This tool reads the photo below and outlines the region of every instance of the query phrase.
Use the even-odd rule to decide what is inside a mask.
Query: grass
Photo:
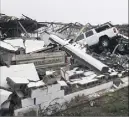
[[[124,88],[113,93],[110,93],[105,96],[102,97],[95,100],[95,103],[93,107],[91,107],[89,103],[85,103],[81,105],[74,107],[62,112],[55,114],[58,116],[127,116],[129,115],[128,100],[128,87],[127,87],[125,88]]]

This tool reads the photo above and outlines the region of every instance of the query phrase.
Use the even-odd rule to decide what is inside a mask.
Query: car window
[[[76,40],[77,41],[84,39],[84,35],[82,34],[78,36]]]
[[[86,37],[92,36],[93,35],[93,31],[89,31],[85,33]]]
[[[105,25],[100,27],[99,27],[95,29],[97,33],[98,33],[105,30],[110,28],[110,26],[109,25]]]

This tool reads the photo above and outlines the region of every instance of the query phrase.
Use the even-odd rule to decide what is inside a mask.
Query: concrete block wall
[[[51,96],[52,95],[48,94],[47,95],[36,97],[36,101],[35,104],[37,105],[42,103],[47,102],[50,100],[51,100]]]
[[[31,93],[30,97],[23,99],[21,99],[21,102],[22,108],[18,109],[17,108],[14,112],[14,116],[21,116],[19,115],[23,116],[24,113],[29,113],[29,111],[34,110],[38,112],[40,106],[42,110],[44,108],[46,107],[47,108],[51,102],[53,103],[54,101],[54,103],[58,101],[53,99],[59,98],[63,98],[64,96],[64,90],[61,90],[61,88],[60,84],[54,84],[52,85],[47,86],[49,87],[43,88],[31,89]]]
[[[127,77],[120,79],[125,83],[129,83],[129,78]]]
[[[34,99],[30,98],[24,98],[26,99],[22,99],[21,102],[22,108],[30,106],[33,106],[34,104]]]
[[[56,98],[63,98],[64,96],[64,90],[61,90],[56,92],[51,94],[51,98],[52,100]]]
[[[113,84],[113,82],[109,82],[104,84],[88,89],[87,89],[73,93],[65,96],[63,96],[63,92],[64,90],[57,91],[55,94],[53,94],[51,99],[53,99],[51,102],[49,99],[49,101],[42,103],[39,105],[41,108],[42,109],[46,109],[49,105],[50,104],[58,103],[59,104],[64,106],[60,107],[63,109],[66,109],[66,106],[64,105],[62,105],[66,102],[70,102],[73,97],[74,99],[74,97],[79,95],[80,96],[84,94],[85,95],[89,95],[101,90],[111,88],[111,87]],[[57,99],[55,98],[58,97]]]
[[[60,90],[60,85],[51,85],[53,86],[48,86],[48,91],[47,89],[48,93],[47,91],[46,95],[42,96],[44,95],[39,95],[35,98],[36,100],[36,105],[39,104],[51,101],[55,99],[56,98],[60,98],[64,97],[64,90]]]
[[[33,106],[31,106],[15,110],[15,114],[16,116],[18,112],[22,112],[26,110],[26,111],[30,108],[35,108],[35,106],[38,110],[40,106],[41,109],[45,109],[51,105],[58,103],[60,106],[61,104],[61,108],[62,110],[67,108],[66,107],[64,104],[66,102],[70,102],[72,98],[74,98],[76,96],[80,95],[80,96],[84,94],[86,96],[87,94],[87,96],[91,94],[93,94],[97,92],[105,89],[109,89],[113,86],[113,82],[111,81],[112,82],[107,82],[109,83],[102,84],[98,86],[92,87],[94,88],[87,89],[80,91],[64,96],[64,90],[57,90],[56,92],[48,93],[47,92],[46,97],[42,97],[42,96],[34,98],[37,99],[37,105]],[[127,81],[128,78],[122,78],[123,81]],[[125,85],[127,85],[126,83]],[[124,85],[123,86],[124,88]],[[52,89],[52,86],[51,87]]]
[[[87,89],[73,93],[65,96],[64,99],[68,102],[74,97],[80,95],[78,96],[82,96],[84,94],[86,96],[94,93],[98,91],[102,91],[101,90],[112,88],[110,87],[113,86],[113,82],[111,81],[112,82],[105,83],[98,86],[96,86],[92,88]]]
[[[55,84],[53,85],[49,85],[48,88],[47,92],[48,91],[47,93],[50,94],[48,93],[53,93],[59,91],[61,88],[60,84]]]
[[[37,106],[43,103],[48,103],[55,99],[55,98],[59,98],[64,97],[64,90],[61,90],[61,88],[60,84],[55,84],[51,85],[47,85],[49,86],[43,88],[31,89],[30,94],[31,92],[30,97],[23,99],[21,99],[21,102],[22,108],[25,108],[30,106],[37,105]]]
[[[48,93],[47,89],[41,88],[37,88],[39,89],[31,89],[31,98],[35,98],[41,96],[47,95],[47,91]]]
[[[50,94],[57,93],[55,92],[60,91],[61,87],[60,84],[56,84],[52,85],[47,86],[49,87],[43,88],[31,89],[31,98],[35,98],[43,96]]]

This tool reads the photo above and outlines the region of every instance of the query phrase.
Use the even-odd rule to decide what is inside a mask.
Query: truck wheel
[[[100,45],[103,47],[108,47],[109,45],[109,38],[107,37],[102,37],[100,40]]]

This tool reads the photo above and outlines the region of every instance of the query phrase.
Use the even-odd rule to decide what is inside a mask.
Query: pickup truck
[[[118,36],[118,31],[112,24],[108,22],[109,23],[106,23],[95,28],[94,28],[82,33],[76,38],[75,42],[79,43],[80,44],[86,45],[87,44],[89,46],[99,45],[103,47],[108,47],[110,44],[110,40],[113,39]]]

